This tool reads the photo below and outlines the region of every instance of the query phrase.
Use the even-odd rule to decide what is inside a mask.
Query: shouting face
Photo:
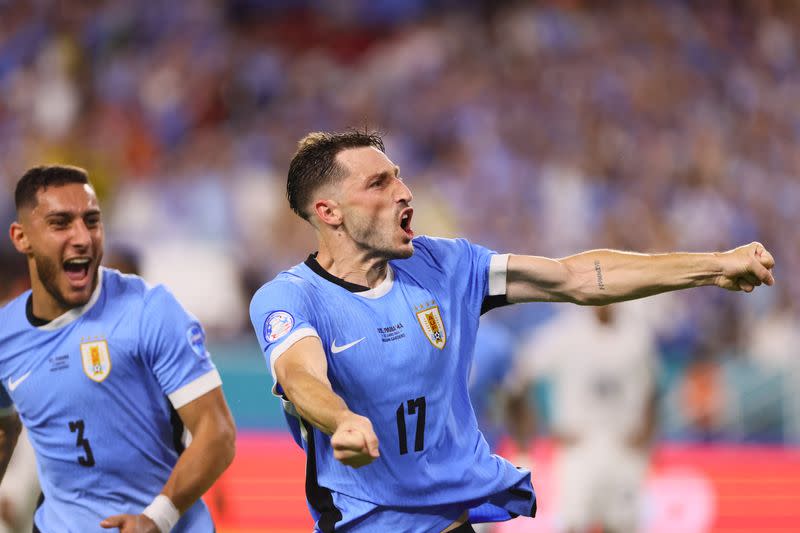
[[[17,250],[27,255],[34,295],[34,313],[41,318],[52,319],[73,308],[81,306],[88,302],[97,284],[99,266],[102,258],[104,236],[100,210],[94,190],[87,184],[70,183],[41,189],[37,193],[35,206],[22,208],[19,214],[19,221],[12,224],[10,232],[12,240]]]
[[[414,210],[410,206],[413,195],[399,176],[399,168],[391,162],[383,152],[371,147],[360,147],[342,151],[337,157],[337,162],[347,170],[347,176],[342,182],[339,206],[342,214],[342,224],[345,230],[358,247],[389,259],[410,257],[413,253],[412,239],[414,235],[411,225]]]

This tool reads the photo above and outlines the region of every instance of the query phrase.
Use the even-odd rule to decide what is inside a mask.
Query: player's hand
[[[356,468],[369,464],[379,457],[379,443],[370,421],[365,417],[349,412],[338,425],[331,438],[331,442],[334,452],[334,458],[344,464]]]
[[[148,516],[141,514],[138,515],[125,514],[108,517],[99,524],[105,529],[118,528],[121,533],[160,533],[157,526]]]
[[[774,285],[774,279],[772,269],[775,263],[772,256],[761,243],[755,242],[728,251],[717,254],[722,266],[722,274],[717,277],[716,285],[729,290],[751,292],[754,288],[763,284]]]

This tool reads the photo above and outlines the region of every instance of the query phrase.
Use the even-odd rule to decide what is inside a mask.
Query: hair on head
[[[55,187],[73,183],[82,184],[89,184],[88,173],[83,169],[78,167],[66,165],[52,165],[50,166],[39,166],[29,169],[17,182],[15,193],[15,204],[17,211],[25,207],[34,207],[37,202],[36,194],[41,190],[45,190],[49,187]]]
[[[311,217],[307,210],[312,194],[321,186],[344,177],[344,170],[336,161],[336,156],[345,149],[363,147],[373,147],[385,153],[383,140],[379,132],[349,130],[342,132],[312,132],[303,137],[298,143],[298,148],[290,163],[287,182],[287,196],[291,210],[308,221]]]

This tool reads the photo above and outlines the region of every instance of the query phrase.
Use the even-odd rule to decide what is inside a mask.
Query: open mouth
[[[411,220],[413,216],[413,208],[408,208],[402,212],[400,220],[400,227],[405,233],[411,237],[413,237],[414,233],[411,227]]]
[[[63,268],[68,278],[72,282],[79,282],[84,281],[88,277],[89,269],[91,262],[90,258],[73,258],[64,261]]]

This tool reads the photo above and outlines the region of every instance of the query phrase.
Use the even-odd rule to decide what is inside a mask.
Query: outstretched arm
[[[274,365],[276,376],[287,397],[293,404],[302,418],[332,437],[331,442],[334,452],[334,457],[343,464],[357,468],[370,463],[379,456],[379,444],[371,423],[367,418],[350,411],[343,399],[334,392],[327,377],[327,362],[320,340],[316,337],[306,337],[298,341],[287,350],[276,360]]]
[[[233,419],[224,398],[221,387],[217,387],[176,410],[192,437],[191,442],[179,458],[157,500],[159,506],[172,505],[175,512],[182,514],[187,510],[206,492],[232,461],[235,453],[235,428]],[[103,528],[118,527],[123,532],[134,532],[165,531],[163,524],[156,524],[150,517],[153,513],[147,515],[119,515],[110,517],[100,523]],[[163,495],[169,500],[159,499]],[[161,514],[160,510],[154,514]]]
[[[559,259],[550,259],[542,257],[510,255],[507,269],[507,299],[513,303],[536,301],[569,302],[585,305],[601,305],[648,296],[664,292],[706,285],[715,285],[729,290],[749,292],[763,283],[772,285],[774,280],[771,270],[774,265],[773,256],[759,243],[755,242],[725,252],[699,253],[644,254],[607,250],[594,250]]]

